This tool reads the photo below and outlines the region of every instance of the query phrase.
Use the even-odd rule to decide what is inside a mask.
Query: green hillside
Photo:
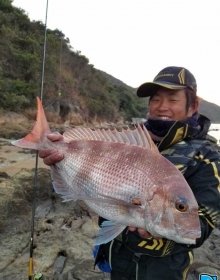
[[[47,36],[44,87],[44,92],[43,99],[45,107],[49,106],[58,101],[61,108],[68,108],[61,112],[63,119],[71,108],[80,113],[85,121],[92,121],[94,118],[114,122],[121,120],[130,120],[132,116],[141,117],[146,114],[146,104],[135,96],[133,89],[122,83],[113,83],[103,72],[96,69],[89,63],[89,59],[76,50],[72,47],[68,38],[59,29],[53,30],[47,29]],[[39,21],[31,21],[24,10],[13,6],[13,1],[9,0],[0,0],[0,34],[1,38],[0,43],[0,106],[1,110],[9,110],[18,112],[34,108],[36,107],[36,96],[39,95],[40,88],[44,35],[44,24]]]

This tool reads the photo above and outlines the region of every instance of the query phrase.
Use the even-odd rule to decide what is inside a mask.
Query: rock
[[[2,178],[6,179],[4,178],[9,178],[10,176],[5,172],[0,172],[0,181]]]
[[[187,276],[187,280],[197,280],[196,275],[195,277],[194,273],[189,273],[188,278]]]
[[[27,122],[27,118],[24,115],[13,112],[8,112],[4,113],[1,117],[0,124],[10,123],[14,122],[12,123],[18,123]]]
[[[66,256],[60,255],[55,261],[55,262],[53,266],[54,272],[55,270],[54,277],[55,280],[58,279],[58,278],[61,274],[63,270],[66,258]]]
[[[70,270],[65,274],[59,277],[58,280],[106,280],[110,279],[110,277],[108,273],[104,273],[93,269],[94,263],[94,261],[92,260],[82,260],[75,264],[74,268]]]
[[[99,228],[96,223],[95,225],[91,219],[87,219],[83,225],[82,224],[81,230],[82,234],[83,234],[92,239],[94,239],[95,236]]]

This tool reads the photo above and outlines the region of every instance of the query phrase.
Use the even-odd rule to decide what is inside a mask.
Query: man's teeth
[[[170,120],[171,118],[170,117],[160,116],[159,118],[163,120]]]

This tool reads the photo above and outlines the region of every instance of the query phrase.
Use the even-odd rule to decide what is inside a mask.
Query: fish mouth
[[[198,238],[201,237],[201,230],[191,230],[187,232],[183,235],[185,236],[185,235],[189,237],[196,238],[194,237]]]
[[[188,230],[183,230],[182,228],[176,227],[176,230],[179,235],[183,238],[195,240],[197,238],[201,237],[201,229],[199,228],[200,229]]]
[[[201,237],[201,230],[192,230],[184,231],[184,232],[180,230],[181,231],[176,232],[176,233],[173,237],[173,239],[171,237],[171,240],[174,240],[178,243],[187,244],[196,244],[196,239],[200,237]]]
[[[185,232],[181,235],[184,237],[188,238],[193,239],[201,237],[201,230],[190,230]]]

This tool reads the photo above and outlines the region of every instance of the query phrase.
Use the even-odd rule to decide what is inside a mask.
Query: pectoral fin
[[[126,227],[127,226],[117,224],[111,221],[104,221],[101,226],[101,228],[98,233],[95,240],[95,245],[99,245],[108,243],[109,242],[118,236]]]

